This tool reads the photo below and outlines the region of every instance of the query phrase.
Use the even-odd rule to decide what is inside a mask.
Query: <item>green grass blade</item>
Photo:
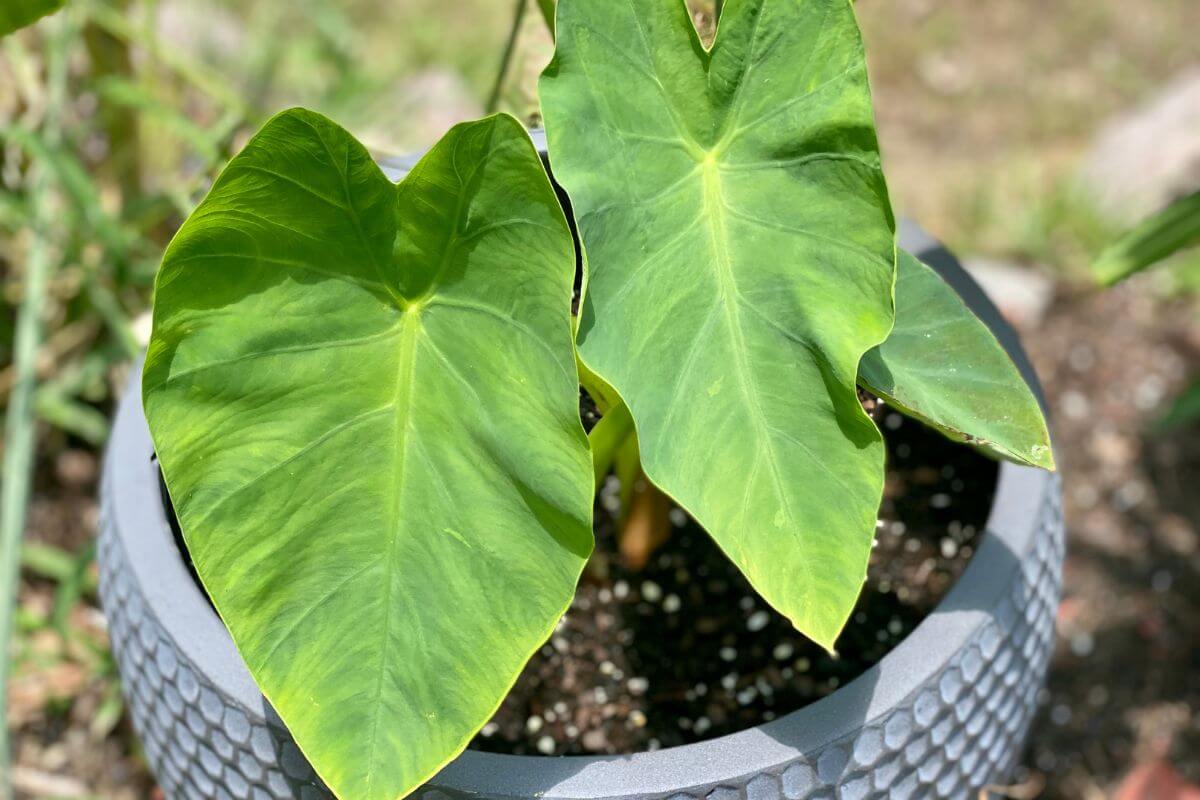
[[[7,694],[9,670],[8,646],[12,637],[19,575],[21,543],[30,492],[35,442],[35,424],[34,399],[37,379],[35,363],[42,334],[40,316],[53,263],[53,254],[49,235],[56,225],[52,178],[44,167],[35,166],[31,178],[33,202],[34,234],[26,263],[24,290],[17,317],[14,358],[15,381],[9,397],[5,422],[5,443],[3,459],[3,478],[0,484],[0,649],[0,719],[7,719]],[[47,42],[49,82],[46,116],[41,136],[52,143],[59,139],[61,110],[66,102],[68,47],[73,33],[60,18]],[[7,725],[0,725],[0,796],[6,800],[12,796],[9,743]]]
[[[1160,212],[1148,218],[1106,250],[1094,264],[1093,272],[1098,280],[1106,285],[1112,285],[1157,263],[1183,249],[1200,244],[1200,189],[1193,193],[1177,200]]]
[[[109,429],[107,419],[104,414],[91,406],[77,401],[46,386],[36,392],[34,405],[37,417],[66,432],[75,435],[94,446],[101,447],[107,439]]]
[[[1187,426],[1200,418],[1200,379],[1196,379],[1178,395],[1162,418],[1156,423],[1155,428],[1158,432],[1168,433]]]
[[[155,120],[189,146],[208,163],[217,163],[221,160],[220,141],[221,132],[215,133],[194,123],[187,116],[174,106],[164,102],[138,82],[115,76],[107,76],[94,85],[103,102],[136,110],[143,118]]]

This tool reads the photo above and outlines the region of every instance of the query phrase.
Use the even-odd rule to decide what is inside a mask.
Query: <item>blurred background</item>
[[[1053,668],[1013,798],[1200,798],[1200,425],[1186,390],[1200,369],[1200,257],[1195,250],[1110,289],[1101,289],[1090,268],[1101,251],[1145,216],[1200,187],[1200,2],[1189,0],[858,0],[856,7],[866,36],[885,163],[897,209],[949,244],[1020,329],[1050,398],[1066,501],[1069,547]],[[147,301],[162,248],[218,169],[270,113],[298,103],[331,115],[381,155],[425,148],[455,122],[483,115],[515,14],[512,0],[70,0],[66,10],[0,42],[0,399],[14,387],[14,324],[34,269],[48,278],[40,302],[46,332],[32,360],[36,373],[33,486],[26,519],[10,708],[18,796],[30,798],[145,798],[158,796],[127,723],[95,595],[96,480],[111,410],[148,332]],[[535,79],[553,47],[532,1],[517,36],[509,78],[499,92],[499,106],[528,119],[536,112]],[[712,15],[711,0],[694,0],[701,25]]]

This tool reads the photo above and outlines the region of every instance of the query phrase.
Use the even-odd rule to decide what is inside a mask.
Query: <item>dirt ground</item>
[[[1044,323],[1024,336],[1055,411],[1055,426],[1069,532],[1063,599],[1058,616],[1058,644],[1041,711],[1032,735],[1027,767],[1046,777],[1046,797],[1106,798],[1115,780],[1136,765],[1164,760],[1192,781],[1200,780],[1200,507],[1200,427],[1160,434],[1150,432],[1162,403],[1200,364],[1200,327],[1189,304],[1155,299],[1148,280],[1104,294],[1063,290]]]

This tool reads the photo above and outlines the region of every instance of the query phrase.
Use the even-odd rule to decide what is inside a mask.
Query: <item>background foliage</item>
[[[17,730],[17,787],[26,797],[147,797],[152,792],[122,712],[94,596],[90,538],[95,526],[94,483],[109,412],[145,333],[149,285],[165,243],[218,168],[268,114],[298,101],[332,116],[381,153],[429,146],[451,123],[481,115],[515,4],[498,0],[294,0],[75,0],[68,9],[0,43],[0,399],[10,396],[15,310],[25,291],[34,216],[47,217],[46,340],[37,355],[37,468],[28,520],[10,724]],[[1049,797],[1095,796],[1156,747],[1165,730],[1189,730],[1200,704],[1186,689],[1178,655],[1194,649],[1184,637],[1147,673],[1143,660],[1158,657],[1145,638],[1155,631],[1195,636],[1196,611],[1186,598],[1165,602],[1150,586],[1181,568],[1180,545],[1194,539],[1200,517],[1146,489],[1155,444],[1141,433],[1197,358],[1192,312],[1175,293],[1194,284],[1195,257],[1121,287],[1106,300],[1090,293],[1086,268],[1098,252],[1135,220],[1108,220],[1075,178],[1098,128],[1113,115],[1139,104],[1198,61],[1194,39],[1200,12],[1195,0],[1145,0],[1134,14],[1123,0],[1008,1],[857,0],[856,7],[866,36],[886,170],[899,213],[915,217],[960,253],[1037,266],[1063,298],[1051,314],[1072,323],[1038,330],[1034,353],[1059,413],[1059,437],[1070,451],[1064,466],[1076,564],[1068,573],[1068,596],[1101,599],[1060,620],[1067,679],[1057,679],[1028,764],[1050,781]],[[531,5],[501,106],[522,116],[533,112],[533,83],[552,45]],[[1101,706],[1087,680],[1087,639],[1134,653],[1144,689],[1113,687]],[[67,58],[67,90],[56,105],[46,69],[57,51]],[[1112,676],[1125,663],[1114,649],[1095,674]],[[1076,753],[1081,737],[1096,743],[1091,754]],[[1128,376],[1119,367],[1133,359],[1138,371]],[[1126,392],[1108,403],[1111,386]]]

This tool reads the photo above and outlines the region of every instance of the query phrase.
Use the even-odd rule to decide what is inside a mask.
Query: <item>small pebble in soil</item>
[[[1161,569],[1155,571],[1151,579],[1151,585],[1153,590],[1158,593],[1162,594],[1166,593],[1170,590],[1173,583],[1173,577],[1169,571],[1165,569]]]
[[[1089,345],[1076,345],[1070,349],[1068,357],[1068,362],[1070,366],[1074,371],[1084,373],[1090,370],[1096,361],[1095,352]]]
[[[1085,632],[1081,632],[1072,636],[1070,640],[1070,648],[1073,654],[1079,657],[1086,657],[1090,655],[1094,648],[1094,639],[1091,633]]]
[[[1061,395],[1060,400],[1060,407],[1065,415],[1072,419],[1082,419],[1087,417],[1090,412],[1090,405],[1086,397],[1082,394],[1073,390],[1068,390]]]

